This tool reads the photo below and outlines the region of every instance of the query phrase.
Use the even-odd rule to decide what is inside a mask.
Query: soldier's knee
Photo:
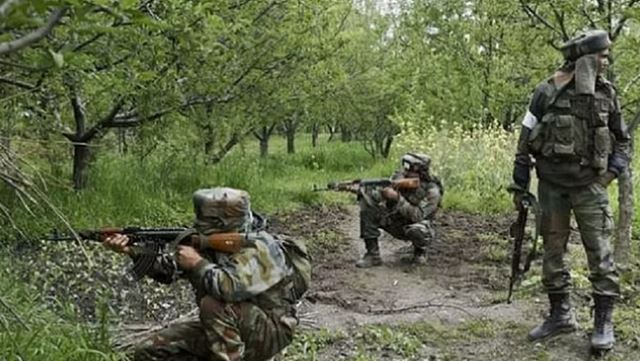
[[[140,347],[136,348],[134,352],[133,351],[132,360],[135,361],[155,361],[159,360],[159,358],[154,356],[153,353],[153,346],[146,346],[144,347]]]
[[[418,223],[407,226],[405,230],[405,234],[406,238],[415,244],[422,246],[427,246],[431,241],[434,237],[433,229],[422,224]]]
[[[201,299],[200,304],[200,309],[201,313],[210,314],[221,314],[223,311],[224,313],[225,303],[215,299],[209,296],[206,296]]]

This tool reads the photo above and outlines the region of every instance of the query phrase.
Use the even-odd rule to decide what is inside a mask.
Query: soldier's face
[[[601,74],[605,72],[609,64],[609,50],[607,49],[597,53],[597,55],[598,73]]]

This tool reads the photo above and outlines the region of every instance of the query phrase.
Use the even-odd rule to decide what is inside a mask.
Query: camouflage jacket
[[[283,306],[290,306],[294,301],[291,296],[292,281],[291,277],[293,270],[288,263],[281,240],[264,231],[254,233],[255,242],[250,246],[243,248],[238,253],[228,254],[206,250],[199,252],[203,258],[192,271],[179,273],[172,255],[167,254],[158,256],[155,263],[148,276],[162,283],[170,283],[178,277],[187,278],[193,287],[198,305],[204,296],[210,296],[218,300],[229,302],[251,302],[265,309],[270,309]]]
[[[418,223],[425,220],[433,220],[440,206],[443,192],[442,185],[436,177],[429,180],[421,180],[420,187],[414,190],[401,190],[399,198],[397,202],[387,202],[387,207],[390,211],[390,215],[394,216],[398,216],[412,223]],[[395,180],[403,178],[402,172],[396,172],[391,178]]]

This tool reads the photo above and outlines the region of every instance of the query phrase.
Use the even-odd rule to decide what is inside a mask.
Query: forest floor
[[[411,246],[386,234],[379,240],[384,266],[358,270],[354,264],[365,249],[359,237],[359,221],[356,206],[344,208],[310,208],[274,219],[271,230],[307,238],[314,256],[313,287],[300,309],[305,324],[317,329],[318,338],[311,337],[293,352],[289,352],[294,359],[345,360],[559,360],[567,361],[597,359],[618,360],[640,360],[640,352],[620,341],[613,352],[596,357],[589,351],[589,334],[591,327],[588,288],[574,293],[573,299],[581,329],[577,332],[539,343],[531,343],[526,340],[527,332],[541,320],[547,308],[546,296],[539,289],[539,262],[532,267],[538,270],[527,275],[531,280],[527,289],[518,291],[510,305],[505,302],[508,287],[510,243],[507,232],[511,218],[478,216],[454,211],[443,211],[438,220],[438,238],[429,251],[427,265],[414,267],[404,260],[411,254]],[[584,259],[579,243],[569,247]]]

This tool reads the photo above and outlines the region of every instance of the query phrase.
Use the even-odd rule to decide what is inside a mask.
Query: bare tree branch
[[[275,1],[275,0],[270,3],[253,19],[252,24],[254,24],[260,19],[268,13],[271,9],[277,5],[279,5],[278,1]]]
[[[0,64],[21,69],[28,70],[34,72],[39,72],[44,71],[46,70],[34,67],[33,67],[26,65],[15,63],[8,61],[4,60],[0,60]]]
[[[1,5],[0,6],[0,16],[4,16],[5,14],[9,9],[9,7],[15,3],[17,3],[21,0],[7,0]]]
[[[520,0],[521,5],[526,14],[530,17],[534,19],[536,19],[545,26],[550,29],[554,32],[562,36],[562,32],[557,30],[548,20],[543,17],[537,12],[528,4],[523,0]]]
[[[581,10],[582,15],[586,18],[592,28],[598,28],[597,24],[589,14],[587,7],[586,1],[583,0],[583,2]]]
[[[1,82],[13,85],[22,88],[32,90],[36,88],[36,86],[32,84],[12,79],[3,77],[0,77],[0,82]]]
[[[627,129],[630,134],[633,134],[635,130],[640,123],[640,110],[638,110],[635,114],[632,120],[628,124]]]
[[[21,38],[8,42],[0,43],[0,55],[10,54],[30,45],[38,41],[47,35],[55,25],[64,15],[67,9],[62,7],[61,9],[57,9],[52,12],[46,24],[42,27],[28,34]]]
[[[120,98],[112,108],[108,114],[82,135],[78,141],[83,142],[87,142],[94,138],[97,133],[104,128],[111,127],[114,119],[124,104],[124,99]]]
[[[628,16],[624,15],[623,15],[616,25],[611,31],[610,37],[612,41],[615,41],[616,39],[620,34],[626,24],[628,20]],[[627,5],[627,9],[631,8],[636,4],[637,4],[639,0],[631,0]]]
[[[89,39],[73,48],[72,52],[76,52],[81,50],[85,47],[96,41],[106,34],[104,33],[98,33]]]
[[[73,113],[76,126],[76,131],[75,135],[79,135],[83,134],[85,130],[86,120],[85,108],[74,86],[71,86],[71,92],[70,96]],[[74,141],[78,141],[80,139],[75,138]]]
[[[245,0],[245,1],[237,3],[233,5],[229,6],[229,8],[227,9],[231,10],[239,8],[253,1],[254,0]]]
[[[146,116],[140,117],[137,111],[131,111],[123,115],[119,115],[114,117],[113,121],[108,124],[108,127],[113,128],[122,128],[135,127],[141,125],[146,122],[152,121],[158,119],[167,114],[187,108],[196,105],[206,105],[224,103],[231,100],[236,96],[229,94],[227,94],[221,97],[208,97],[204,98],[200,97],[193,98],[188,101],[178,105],[170,107]]]
[[[622,88],[623,90],[622,89],[621,95],[626,93],[629,89],[632,86],[638,82],[639,79],[640,81],[640,73],[638,73]]]
[[[561,33],[562,36],[564,41],[568,41],[570,38],[566,30],[565,23],[565,16],[564,12],[561,12],[557,10],[553,3],[550,4],[555,17],[560,27]]]

